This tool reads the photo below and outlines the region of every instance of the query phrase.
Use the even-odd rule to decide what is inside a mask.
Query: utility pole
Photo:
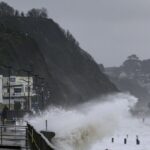
[[[36,97],[36,101],[38,104],[39,108],[44,108],[44,78],[43,78],[36,74],[35,76],[34,74],[35,80],[35,85]],[[40,96],[41,94],[41,100],[40,97],[37,96]],[[39,81],[40,79],[41,81],[42,82]]]
[[[9,95],[9,109],[10,111],[10,106],[11,94],[11,88],[10,81],[11,71],[12,67],[10,66],[9,65],[8,70],[9,82],[8,81],[9,85],[8,87]]]
[[[31,72],[27,71],[28,81],[28,94],[27,105],[27,109],[29,112],[30,108],[30,73]]]
[[[35,79],[35,85],[34,83],[35,87],[35,92],[36,98],[36,102],[38,105],[39,107],[38,96],[38,79],[39,75],[36,74],[34,75]]]
[[[27,79],[28,77],[27,82],[27,87],[28,93],[26,107],[27,111],[29,111],[31,107],[30,94],[30,78],[32,73],[33,72],[28,70],[22,69],[23,72],[27,73]]]
[[[41,92],[41,98],[42,110],[45,106],[44,97],[44,78],[40,78],[41,80],[41,88],[40,86]]]

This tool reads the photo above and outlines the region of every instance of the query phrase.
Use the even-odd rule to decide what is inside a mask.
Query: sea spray
[[[90,146],[94,144],[97,141],[107,136],[110,136],[117,127],[122,119],[123,118],[127,118],[125,117],[130,116],[129,109],[134,106],[137,100],[136,98],[127,94],[123,94],[119,93],[120,94],[109,95],[93,101],[88,103],[83,104],[79,106],[67,110],[62,108],[51,107],[46,111],[39,116],[32,118],[28,118],[29,122],[38,130],[44,130],[45,128],[45,120],[48,120],[48,130],[56,133],[56,135],[53,139],[52,141],[55,146],[56,146],[58,150],[86,150],[90,149]]]

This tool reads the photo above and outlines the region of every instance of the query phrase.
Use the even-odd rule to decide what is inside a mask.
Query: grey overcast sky
[[[141,59],[145,59],[150,58],[150,0],[3,0],[15,8],[21,10],[26,11],[32,8],[39,8],[43,7],[47,8],[50,17],[59,24],[65,29],[70,31],[79,42],[81,47],[92,55],[95,60],[99,63],[102,63],[106,66],[119,66],[126,58],[128,56],[132,54],[137,54]]]

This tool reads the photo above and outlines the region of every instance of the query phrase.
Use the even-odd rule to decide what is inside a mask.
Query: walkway
[[[0,125],[0,150],[2,149],[7,150],[13,149],[18,150],[16,149],[25,150],[29,150],[28,140],[27,135],[27,126],[25,125],[19,125],[11,124],[8,124],[4,125]]]

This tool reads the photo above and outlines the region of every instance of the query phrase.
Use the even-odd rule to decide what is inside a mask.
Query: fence
[[[27,128],[26,126],[18,126],[10,124],[11,125],[7,124],[4,124],[6,125],[0,125],[0,150],[1,148],[6,149],[13,149],[17,150],[18,149],[23,150],[23,149],[27,150],[29,149],[28,145],[28,141],[26,132]]]
[[[15,110],[8,110],[7,113],[7,119],[10,120],[14,118],[23,118],[23,116],[28,113],[30,113],[28,111],[18,110],[19,111]]]
[[[50,139],[48,140],[43,134],[38,132],[29,124],[27,124],[28,131],[27,135],[28,133],[28,137],[31,150],[55,150],[54,146],[50,143]]]

